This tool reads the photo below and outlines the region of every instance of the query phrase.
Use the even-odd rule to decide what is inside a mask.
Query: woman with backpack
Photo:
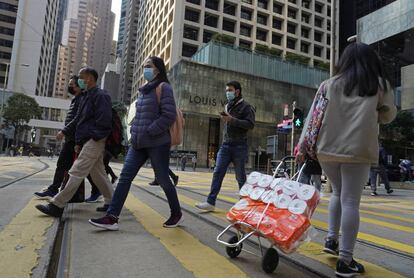
[[[171,138],[169,129],[175,121],[177,112],[173,92],[168,80],[164,62],[161,58],[153,56],[147,59],[144,65],[144,77],[147,82],[143,87],[139,88],[139,94],[136,103],[136,114],[131,129],[131,146],[128,151],[111,204],[109,205],[105,216],[101,218],[88,220],[92,225],[109,230],[118,230],[118,218],[128,194],[133,180],[142,166],[150,159],[157,179],[166,195],[170,207],[171,215],[167,221],[163,224],[163,227],[170,228],[177,227],[183,220],[183,216],[175,187],[171,181],[168,174],[170,154]],[[161,92],[158,100],[157,90]]]
[[[322,83],[319,90],[324,93],[328,103],[325,109],[316,142],[316,154],[321,167],[331,182],[333,191],[329,205],[329,228],[324,251],[339,256],[336,267],[336,274],[340,277],[351,277],[365,272],[364,267],[353,259],[353,253],[359,227],[359,209],[362,192],[368,176],[371,164],[375,164],[378,160],[378,123],[390,123],[396,115],[396,110],[392,88],[387,80],[379,57],[371,47],[362,43],[352,43],[344,51],[337,65],[335,75],[330,79]],[[302,137],[300,143],[299,162],[304,157],[307,151]],[[309,118],[315,116],[316,111],[311,108]],[[342,232],[340,245],[338,241],[340,227]]]

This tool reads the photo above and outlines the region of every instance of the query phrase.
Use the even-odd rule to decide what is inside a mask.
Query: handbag
[[[303,143],[303,148],[306,155],[313,160],[318,160],[316,155],[317,151],[317,146],[316,146],[319,134],[326,109],[329,101],[326,97],[326,83],[324,82],[316,94],[314,100],[313,106],[313,110],[311,114],[311,117],[305,131]]]

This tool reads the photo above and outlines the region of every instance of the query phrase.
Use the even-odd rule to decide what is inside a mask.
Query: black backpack
[[[123,128],[121,120],[117,112],[113,107],[112,109],[112,130],[106,141],[106,150],[110,152],[115,158],[122,152],[123,130]]]

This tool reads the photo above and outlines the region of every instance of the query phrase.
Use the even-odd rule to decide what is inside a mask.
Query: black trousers
[[[73,164],[74,160],[74,152],[75,142],[73,141],[65,141],[65,142],[62,147],[61,151],[59,155],[55,172],[54,177],[52,184],[47,188],[50,190],[56,192],[58,192],[60,187],[61,186],[64,179],[65,173],[69,171]],[[90,176],[91,175],[88,175],[88,179],[92,186],[95,186]]]

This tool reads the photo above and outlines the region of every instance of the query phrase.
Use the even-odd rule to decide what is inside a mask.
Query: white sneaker
[[[201,202],[203,203],[198,203],[194,206],[197,208],[201,210],[203,210],[209,212],[210,212],[215,210],[215,206],[212,205],[207,202]]]

